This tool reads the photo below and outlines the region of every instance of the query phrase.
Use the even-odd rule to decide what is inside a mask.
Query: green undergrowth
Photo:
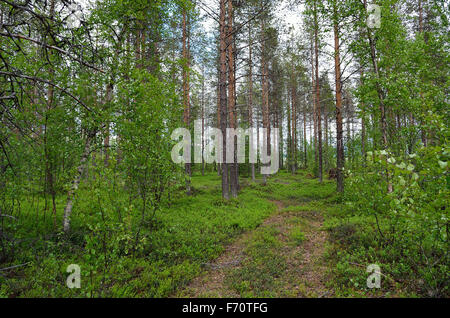
[[[322,185],[316,180],[308,179],[305,172],[300,171],[296,176],[284,172],[274,179],[266,186],[261,189],[265,197],[278,201],[285,207],[279,210],[279,216],[253,232],[244,243],[244,258],[240,266],[231,269],[226,273],[225,286],[243,297],[286,297],[311,296],[306,292],[309,282],[304,281],[301,263],[303,257],[302,246],[306,239],[305,232],[311,230],[310,217],[315,218],[317,211],[326,210],[332,207],[336,200],[333,181],[325,180]]]
[[[437,297],[445,295],[445,287],[448,282],[448,272],[445,266],[437,270],[432,267],[439,267],[426,262],[422,264],[416,261],[421,256],[413,250],[420,248],[418,243],[409,245],[382,237],[380,233],[388,233],[395,230],[387,219],[377,219],[372,215],[358,215],[354,209],[342,206],[338,209],[330,209],[327,215],[324,227],[329,233],[329,241],[326,256],[326,260],[329,264],[331,278],[328,282],[328,287],[335,291],[337,297]],[[380,288],[367,288],[367,280],[370,274],[366,271],[370,264],[375,264],[380,267],[381,275],[381,283]],[[399,231],[397,235],[404,235]],[[438,290],[435,286],[440,286]]]
[[[172,200],[152,217],[147,217],[137,232],[136,227],[140,220],[138,205],[130,203],[118,193],[92,193],[81,187],[74,209],[71,236],[67,237],[57,231],[52,235],[45,235],[53,226],[52,214],[48,213],[44,222],[42,212],[43,200],[31,207],[31,197],[22,201],[20,221],[10,225],[15,227],[14,237],[21,242],[15,246],[16,250],[14,257],[7,265],[26,264],[22,267],[6,272],[0,276],[0,296],[7,297],[165,297],[172,294],[201,272],[203,264],[216,258],[223,252],[225,246],[242,233],[256,228],[268,217],[277,211],[276,206],[272,201],[281,200],[294,201],[300,197],[307,201],[313,195],[318,194],[322,197],[330,197],[333,191],[322,191],[302,175],[293,177],[285,173],[269,178],[268,185],[262,185],[259,180],[254,183],[246,179],[241,179],[242,188],[238,199],[226,202],[221,199],[220,179],[215,173],[203,177],[196,174],[192,179],[193,196],[186,196],[181,189],[172,193]],[[68,289],[66,285],[66,267],[72,263],[81,267],[81,289]],[[65,197],[57,197],[56,225],[61,224]]]
[[[286,270],[286,257],[283,253],[283,244],[278,237],[280,230],[273,226],[259,228],[246,243],[245,254],[245,259],[240,267],[232,270],[227,276],[225,283],[232,289],[239,293],[240,297],[276,297],[277,291],[283,289],[283,281],[279,279]]]
[[[44,199],[37,194],[14,202],[14,220],[3,219],[3,225],[13,237],[9,259],[0,268],[21,265],[13,269],[0,272],[0,297],[168,297],[180,291],[205,270],[204,264],[211,262],[224,252],[224,248],[245,232],[251,233],[245,244],[243,262],[229,273],[225,281],[226,286],[243,297],[291,297],[310,295],[306,291],[307,282],[300,282],[301,270],[288,264],[299,263],[303,256],[300,251],[306,239],[305,233],[311,230],[309,222],[320,215],[325,221],[323,228],[328,234],[324,261],[328,270],[326,284],[332,295],[340,297],[386,297],[419,296],[425,294],[420,287],[436,280],[437,273],[430,271],[428,277],[409,264],[408,247],[394,249],[387,242],[380,239],[380,233],[389,233],[390,222],[380,219],[378,225],[374,216],[357,213],[354,207],[340,203],[343,199],[336,194],[334,180],[324,180],[322,185],[302,170],[295,175],[283,172],[269,178],[265,186],[259,177],[255,182],[241,177],[239,199],[222,201],[220,178],[215,173],[192,176],[193,196],[186,196],[182,185],[170,192],[171,200],[163,204],[155,214],[141,218],[138,200],[133,200],[117,191],[88,191],[89,187],[81,187],[74,206],[71,235],[67,236],[59,231],[66,197],[60,194],[56,199],[56,216],[52,215],[49,197],[46,210]],[[380,264],[382,275],[382,288],[378,290],[366,288],[367,275],[366,269],[369,264]],[[72,263],[81,267],[81,289],[70,289],[66,287],[67,267]],[[280,222],[261,224],[271,216],[281,218]]]

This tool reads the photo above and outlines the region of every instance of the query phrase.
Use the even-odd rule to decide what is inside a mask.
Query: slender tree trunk
[[[73,206],[73,202],[75,195],[77,191],[88,162],[89,157],[92,143],[95,138],[96,134],[96,130],[92,130],[94,131],[89,132],[86,138],[84,150],[79,163],[77,170],[76,175],[72,183],[72,186],[68,193],[68,196],[65,208],[64,210],[63,225],[64,232],[67,233],[70,231],[70,219],[72,212]]]
[[[347,162],[349,162],[352,160],[351,155],[351,144],[350,125],[350,120],[351,116],[350,111],[350,106],[347,97],[349,96],[345,95],[344,94],[344,99],[346,118],[346,138],[347,158],[348,156]],[[345,94],[348,92],[344,91]]]
[[[271,153],[270,144],[271,146],[270,129],[269,104],[268,91],[269,90],[268,85],[268,73],[266,57],[265,42],[264,36],[265,30],[265,22],[263,18],[261,25],[262,38],[261,45],[261,56],[262,90],[262,102],[263,122],[263,126],[266,130],[266,134],[267,134],[265,142],[266,144],[267,154],[270,158]],[[263,181],[265,185],[267,182],[267,174],[263,174]]]
[[[380,109],[381,121],[382,141],[384,149],[387,149],[388,145],[387,130],[386,113],[384,103],[384,95],[381,87],[379,83],[380,78],[381,78],[379,70],[377,61],[375,44],[373,39],[369,27],[367,31],[369,41],[370,49],[371,60],[373,68],[378,80],[376,83],[376,88],[379,100],[379,107]],[[366,9],[367,7],[366,0],[364,0],[364,5]]]
[[[287,152],[288,158],[288,163],[287,170],[293,173],[293,168],[292,170],[293,162],[292,147],[293,142],[292,133],[292,114],[290,97],[288,96],[291,94],[288,94],[287,101],[287,110],[288,120],[287,124],[288,132],[288,154]]]
[[[233,27],[233,16],[234,12],[233,7],[232,0],[228,0],[228,24],[227,45],[228,67],[228,104],[229,126],[230,128],[235,129],[236,127],[236,117],[235,106],[236,102],[235,93],[235,57]],[[237,137],[233,137],[233,140],[227,141],[234,144],[233,162],[229,164],[230,170],[230,188],[231,196],[235,199],[238,195],[238,174],[237,153]]]
[[[249,63],[249,92],[248,105],[249,127],[252,131],[254,123],[253,122],[253,65],[252,54],[253,48],[251,32],[251,27],[249,26]],[[255,181],[255,164],[251,162],[251,175],[252,181]],[[252,133],[250,138],[254,138],[254,135],[253,137]]]
[[[361,152],[363,164],[364,168],[366,165],[366,153],[367,151],[366,146],[367,148],[366,141],[366,126],[365,113],[363,110],[362,114],[361,125]]]
[[[52,211],[54,227],[56,228],[56,194],[54,182],[53,167],[49,153],[47,121],[48,121],[48,113],[50,113],[53,108],[54,104],[54,86],[49,85],[47,93],[47,113],[45,116],[45,131],[44,144],[45,150],[46,172],[47,190],[49,191],[52,199]],[[50,5],[50,17],[53,18],[55,14],[55,0],[51,0]],[[49,78],[53,80],[55,72],[53,68],[51,63],[49,63]],[[48,58],[52,63],[52,51],[48,51]],[[52,42],[52,39],[49,40]]]
[[[278,146],[279,152],[279,157],[280,167],[282,171],[284,168],[284,146],[283,142],[284,138],[283,131],[283,124],[282,126],[283,121],[282,110],[281,111],[282,104],[282,100],[281,100],[276,112],[277,120],[276,118],[277,123],[276,127],[280,130],[280,142]]]
[[[297,79],[297,75],[294,69],[293,71],[293,85],[292,96],[293,114],[294,146],[294,171],[295,173],[298,168],[298,125],[297,127],[298,121],[298,107],[297,88],[298,84]]]
[[[335,6],[334,10],[335,20],[334,25],[335,59],[335,75],[336,97],[336,116],[337,136],[336,140],[337,146],[337,188],[338,192],[344,192],[344,155],[343,134],[342,111],[342,87],[341,76],[340,45],[340,41],[339,26],[337,20],[337,9]]]
[[[219,53],[219,58],[217,62],[218,66],[218,70],[217,92],[217,125],[220,129],[221,125],[221,101],[220,82],[221,71],[220,58],[220,52]],[[220,176],[221,174],[222,168],[220,163],[217,163],[217,175]],[[220,47],[219,46],[219,51],[220,51]]]
[[[315,166],[316,168],[318,165],[318,161],[317,140],[317,126],[316,113],[317,111],[315,89],[316,89],[315,80],[314,56],[314,51],[313,44],[314,40],[312,36],[311,38],[311,52],[310,50],[311,58],[311,68],[312,84],[312,88],[311,93],[313,105],[312,116],[313,120],[312,121],[314,127],[314,131],[313,140],[310,141],[313,143],[314,150]]]
[[[324,158],[325,168],[326,173],[329,169],[329,161],[328,150],[329,146],[328,141],[328,111],[325,105],[324,107],[324,122],[325,128],[324,126],[325,132],[325,143],[324,154],[325,160]]]
[[[298,84],[296,80],[294,81],[293,100],[294,121],[294,168],[295,172],[297,171],[298,167],[298,120],[297,112],[298,114],[297,86]]]
[[[186,9],[183,9],[182,28],[182,45],[183,67],[183,95],[184,117],[184,123],[186,128],[190,130],[190,79],[189,81],[190,74],[189,70],[190,66],[189,45],[189,37],[187,27],[187,14]],[[191,174],[191,162],[185,163],[186,185],[186,189],[187,195],[191,195],[191,184],[190,180]]]
[[[419,14],[419,34],[423,34],[424,30],[423,19],[423,13],[422,0],[418,0]],[[428,142],[427,133],[426,129],[422,127],[421,130],[421,139],[424,146],[426,147],[428,146]],[[422,100],[424,99],[423,92],[420,92],[420,96]]]
[[[256,121],[257,139],[257,164],[258,170],[260,167],[260,149],[261,151],[260,144],[260,132],[259,127],[260,129],[260,123],[259,114],[256,114]]]
[[[226,159],[227,140],[226,136],[227,128],[227,62],[227,36],[226,13],[226,6],[227,0],[220,0],[220,70],[220,76],[219,80],[220,94],[220,124],[223,137],[222,151],[223,155],[222,172],[222,196],[225,200],[229,200],[228,166]]]
[[[292,135],[292,142],[291,153],[292,159],[291,168],[292,174],[296,174],[297,162],[297,128],[296,121],[297,123],[296,109],[296,82],[294,78],[295,74],[294,75],[294,70],[292,70],[292,74],[291,95],[291,113],[292,121],[291,119]]]
[[[322,142],[322,134],[321,121],[322,123],[320,104],[320,94],[319,71],[319,58],[318,35],[318,31],[319,27],[317,14],[318,15],[316,4],[317,4],[315,0],[314,5],[314,21],[315,27],[314,31],[315,53],[315,72],[316,78],[315,82],[316,90],[316,101],[317,119],[318,141],[318,177],[320,182],[323,182],[323,177],[322,172],[323,174]]]
[[[367,147],[366,118],[365,107],[364,103],[361,103],[361,131],[361,153],[362,157],[363,167],[366,167],[366,157]],[[362,70],[362,66],[361,65],[360,80],[362,85],[364,84],[363,80],[364,74]]]
[[[303,110],[303,122],[304,136],[304,140],[303,144],[304,148],[304,168],[307,169],[307,122],[306,109],[306,105],[305,103]]]
[[[202,67],[202,84],[201,103],[201,107],[202,127],[202,176],[206,175],[205,174],[205,162],[204,158],[205,146],[205,107],[204,103],[205,93],[205,78],[204,80],[205,75],[204,71],[204,67]]]
[[[106,124],[105,130],[104,145],[104,155],[105,155],[104,159],[104,163],[107,168],[109,164],[109,157],[110,137],[110,126],[109,122],[107,123]],[[109,108],[109,102],[110,104],[113,98],[113,85],[111,81],[107,86],[106,89],[106,96],[105,103]]]
[[[383,149],[386,150],[388,149],[387,126],[386,118],[386,114],[384,102],[384,95],[380,83],[381,76],[379,70],[377,61],[375,43],[370,30],[367,26],[367,32],[370,48],[370,52],[373,69],[377,78],[376,84],[376,88],[379,101],[380,117],[382,137],[382,141]],[[390,175],[386,170],[386,176],[388,184],[388,191],[390,194],[393,190],[392,184],[390,181]],[[367,0],[364,0],[364,6],[367,11]]]

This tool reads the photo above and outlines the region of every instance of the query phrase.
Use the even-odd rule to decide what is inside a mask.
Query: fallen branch
[[[26,266],[27,265],[31,263],[29,262],[22,264],[9,267],[1,269],[0,270],[1,271],[5,271],[20,267]]]

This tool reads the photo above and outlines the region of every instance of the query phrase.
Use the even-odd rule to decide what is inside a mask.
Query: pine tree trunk
[[[268,73],[266,57],[265,44],[264,39],[262,37],[261,46],[261,53],[262,87],[262,102],[263,122],[263,126],[266,130],[266,140],[264,141],[266,144],[267,156],[270,157],[271,153],[270,144],[271,146],[270,129],[269,107],[268,92]],[[261,26],[262,35],[264,38],[265,27],[265,22],[263,18]],[[263,176],[263,183],[266,184],[267,182],[267,176],[265,173]]]
[[[204,158],[205,152],[205,104],[204,100],[205,96],[205,78],[204,69],[202,66],[202,82],[201,103],[201,108],[202,128],[202,141],[201,139],[202,147],[202,176],[206,175],[205,174],[205,162]]]
[[[313,143],[314,151],[315,167],[319,166],[318,165],[318,161],[317,140],[317,126],[316,113],[317,111],[315,90],[316,88],[315,81],[316,81],[315,77],[314,58],[314,51],[313,44],[314,40],[312,36],[311,38],[311,52],[310,50],[311,58],[311,67],[312,85],[312,89],[311,93],[313,105],[312,116],[312,121],[314,128],[314,133],[312,143]]]
[[[220,90],[220,125],[223,137],[222,151],[223,155],[222,170],[222,196],[225,200],[229,200],[228,166],[226,159],[227,140],[226,136],[227,128],[227,37],[226,14],[226,4],[227,0],[220,0],[220,70],[219,84]]]
[[[296,108],[296,87],[296,83],[294,79],[292,84],[291,91],[291,104],[292,108],[291,112],[292,120],[291,124],[292,128],[292,146],[291,150],[292,154],[292,164],[291,168],[292,170],[292,174],[296,174],[297,164],[297,128],[296,121],[297,123]],[[292,74],[293,78],[296,74]]]
[[[328,111],[325,105],[324,110],[324,122],[325,128],[324,126],[325,134],[325,140],[324,157],[325,171],[327,172],[329,169],[329,165],[328,146],[329,148],[328,139]]]
[[[230,128],[235,129],[236,127],[236,115],[235,106],[236,102],[235,81],[235,57],[233,27],[233,7],[232,0],[228,0],[228,24],[227,28],[228,32],[227,37],[227,45],[228,67],[228,104],[229,126]],[[238,174],[237,151],[237,137],[233,137],[233,140],[227,141],[234,144],[233,162],[229,163],[230,171],[230,190],[232,198],[237,198],[238,194]]]
[[[322,120],[321,116],[320,99],[320,94],[319,71],[319,59],[318,36],[318,27],[319,29],[318,19],[317,15],[318,15],[316,4],[316,0],[314,3],[314,20],[315,28],[314,32],[315,52],[315,72],[316,78],[315,82],[316,90],[316,99],[317,119],[318,141],[318,174],[319,182],[323,182],[323,169],[322,164],[323,166],[322,141],[322,133],[321,124]]]
[[[366,165],[366,151],[367,153],[366,146],[366,130],[365,115],[364,110],[362,114],[361,127],[361,152],[363,164],[364,168]]]
[[[189,88],[190,90],[189,75],[189,71],[190,65],[189,58],[190,60],[188,43],[189,39],[187,28],[187,14],[186,9],[183,9],[182,32],[182,42],[183,68],[183,96],[184,118],[184,123],[186,128],[190,130],[190,95]],[[191,183],[190,179],[191,175],[191,162],[185,163],[186,185],[186,191],[187,195],[191,195]]]
[[[288,95],[288,98],[287,103],[288,101],[287,108],[288,120],[287,124],[288,130],[288,163],[287,170],[293,173],[293,169],[292,168],[293,164],[292,145],[293,141],[292,134],[292,123],[291,125],[292,120],[292,116],[291,111],[292,113],[291,107],[291,103]]]
[[[303,112],[303,122],[304,136],[304,140],[303,144],[304,148],[304,168],[307,169],[307,122],[306,109],[306,105],[304,105]]]
[[[220,80],[221,72],[220,67],[221,69],[220,60],[220,51],[219,53],[219,58],[217,61],[218,67],[217,72],[218,70],[217,92],[217,127],[221,128],[221,101],[220,84]],[[221,174],[222,168],[220,163],[216,163],[217,172],[217,176],[221,176]],[[220,50],[220,46],[219,49]]]
[[[252,50],[253,50],[252,45],[251,29],[249,26],[249,95],[248,104],[249,128],[252,129],[254,124],[253,121],[253,71]],[[251,175],[252,181],[255,181],[255,164],[251,162]],[[250,138],[254,138],[253,134]]]
[[[337,9],[335,6],[334,11],[335,17],[334,28],[335,62],[335,75],[336,97],[336,119],[337,135],[336,139],[337,147],[337,188],[338,192],[344,192],[344,156],[343,133],[342,110],[342,92],[340,56],[340,44],[339,27],[337,21]]]

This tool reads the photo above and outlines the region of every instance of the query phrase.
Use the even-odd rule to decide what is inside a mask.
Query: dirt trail
[[[332,295],[325,286],[325,277],[326,267],[323,261],[323,255],[327,238],[326,236],[326,232],[321,230],[323,223],[323,217],[318,213],[312,217],[308,217],[310,229],[306,234],[306,239],[304,243],[300,248],[303,258],[302,262],[299,264],[302,269],[302,280],[305,285],[304,296],[319,297],[328,297]]]
[[[272,201],[277,207],[277,212],[266,220],[256,229],[243,234],[227,247],[223,254],[212,263],[205,264],[206,272],[192,281],[184,290],[177,294],[181,297],[218,297],[225,298],[242,296],[237,290],[230,287],[226,282],[227,278],[233,270],[240,269],[245,266],[244,261],[247,257],[246,250],[254,238],[256,231],[267,228],[276,229],[277,237],[282,244],[282,248],[277,250],[286,261],[286,267],[283,273],[275,279],[282,285],[275,291],[270,292],[277,297],[328,297],[332,296],[325,286],[325,277],[326,267],[322,259],[326,237],[326,232],[322,231],[323,217],[319,212],[281,212],[285,206],[282,201]],[[288,242],[291,231],[295,228],[301,229],[304,234],[304,239],[301,244],[293,245]]]

